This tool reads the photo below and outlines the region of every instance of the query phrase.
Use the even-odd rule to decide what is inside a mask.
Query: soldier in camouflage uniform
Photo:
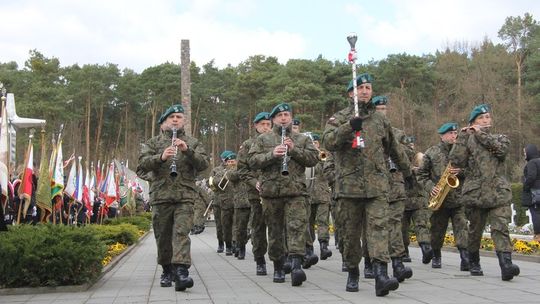
[[[267,275],[265,256],[268,247],[266,225],[264,218],[260,195],[259,194],[259,178],[260,172],[251,168],[248,162],[248,153],[257,136],[264,133],[271,131],[271,122],[268,116],[269,112],[261,112],[256,115],[253,121],[256,134],[252,137],[243,142],[239,150],[238,157],[238,171],[241,177],[247,184],[248,190],[247,197],[251,206],[251,212],[250,216],[251,226],[251,235],[252,251],[256,264],[256,275]]]
[[[432,268],[441,268],[441,248],[443,246],[449,219],[452,221],[452,227],[457,247],[460,253],[461,261],[460,271],[468,271],[469,267],[468,254],[466,249],[468,229],[465,213],[465,207],[461,199],[461,188],[451,189],[438,210],[433,211],[431,218],[431,245],[433,249],[434,255],[432,262]],[[418,177],[426,192],[433,196],[437,195],[441,189],[437,185],[443,173],[448,165],[450,152],[456,140],[457,132],[458,127],[456,123],[444,123],[438,130],[441,140],[439,144],[429,148],[425,153],[422,166],[418,171]],[[463,172],[458,168],[452,168],[450,173],[457,176],[461,180],[460,185],[463,181]]]
[[[223,176],[225,172],[226,168],[226,162],[224,158],[230,151],[224,151],[220,154],[221,164],[214,168],[213,169],[207,182],[207,186],[212,190],[212,194],[213,200],[212,207],[216,229],[216,233],[218,241],[218,246],[217,253],[222,253],[224,250],[224,238],[223,227],[221,219],[221,206],[223,201],[228,199],[229,194],[219,189],[217,185]]]
[[[246,181],[242,180],[237,165],[229,172],[228,177],[230,181],[229,186],[234,193],[234,225],[233,232],[235,236],[236,246],[238,252],[237,257],[240,260],[244,260],[246,251],[245,246],[248,239],[248,224],[251,210],[251,206],[248,199],[248,186]],[[230,157],[236,157],[235,154]]]
[[[419,182],[417,173],[423,162],[422,160],[424,155],[422,152],[415,153],[413,142],[410,142],[411,149],[406,150],[412,165],[412,170],[415,181],[414,188],[407,191],[407,198],[405,201],[405,211],[402,220],[402,230],[403,238],[406,254],[403,258],[403,262],[411,262],[408,249],[410,243],[409,228],[411,226],[411,222],[414,222],[414,230],[417,241],[420,247],[424,244],[423,258],[423,261],[429,262],[429,258],[433,258],[433,251],[431,247],[430,219],[432,211],[428,208],[428,195],[421,184]]]
[[[314,166],[318,161],[318,152],[308,137],[299,133],[291,132],[292,110],[288,104],[284,103],[275,106],[270,115],[273,123],[272,131],[258,136],[249,151],[249,166],[255,170],[261,170],[260,195],[262,199],[264,216],[268,226],[269,242],[269,247],[268,251],[270,258],[274,263],[274,282],[285,282],[285,276],[283,266],[285,255],[283,227],[287,226],[287,243],[292,262],[291,282],[293,286],[299,286],[307,278],[301,267],[302,261],[305,251],[305,231],[307,224],[307,211],[305,205],[305,198],[307,194],[305,183],[305,168]],[[281,137],[284,130],[285,136]]]
[[[174,277],[176,291],[182,291],[193,286],[193,281],[189,274],[188,270],[191,265],[190,244],[189,232],[193,224],[193,204],[198,198],[195,182],[197,174],[207,168],[209,163],[208,157],[202,145],[194,138],[185,134],[183,127],[185,123],[184,110],[180,104],[176,104],[167,109],[160,118],[161,130],[160,134],[149,139],[141,148],[137,170],[137,174],[150,182],[150,201],[152,205],[152,222],[158,250],[157,262],[164,268],[160,283],[162,287],[172,286],[171,281]],[[178,173],[176,177],[171,176],[171,166],[174,162]],[[172,139],[173,128],[177,130],[177,139]]]
[[[489,221],[491,230],[491,237],[494,242],[501,270],[502,280],[507,281],[518,275],[520,271],[519,267],[512,263],[511,257],[513,245],[509,236],[508,226],[511,216],[511,199],[512,195],[510,185],[504,175],[505,159],[511,143],[506,135],[491,133],[492,119],[490,110],[487,105],[483,104],[474,108],[469,117],[469,127],[462,129],[450,153],[449,159],[452,166],[463,168],[465,172],[465,180],[462,190],[463,201],[469,212],[468,216],[469,222],[468,249],[470,260],[470,274],[476,276],[484,275],[480,265],[479,251],[483,232],[487,221]]]
[[[351,99],[358,91],[358,100],[359,116],[354,115],[354,106],[353,102],[346,108],[336,113],[328,120],[322,139],[323,147],[330,151],[335,153],[335,170],[336,174],[335,189],[335,195],[338,201],[338,216],[336,220],[343,229],[341,236],[343,240],[343,251],[349,271],[346,290],[353,292],[358,291],[359,270],[358,265],[362,257],[360,237],[365,223],[369,255],[373,260],[373,266],[376,280],[375,289],[377,296],[383,296],[388,294],[390,290],[396,290],[399,285],[398,279],[388,277],[387,270],[387,264],[390,260],[388,249],[388,209],[387,194],[389,190],[389,174],[386,166],[387,160],[384,155],[389,155],[404,174],[407,185],[411,183],[411,176],[408,159],[401,157],[400,149],[394,136],[389,120],[382,114],[375,111],[375,106],[371,103],[372,91],[372,76],[366,73],[358,76],[356,80],[351,82],[347,90]],[[360,143],[356,140],[360,137]],[[357,86],[358,90],[353,89]]]
[[[208,193],[206,189],[206,185],[204,185],[204,181],[201,180],[196,182],[198,194],[199,194],[199,198],[195,201],[194,208],[194,217],[193,226],[191,230],[191,234],[199,234],[203,232],[205,228],[205,212],[210,200]]]
[[[234,224],[235,189],[229,181],[229,176],[232,171],[236,170],[237,162],[235,153],[231,151],[227,151],[223,156],[224,160],[226,163],[225,170],[221,172],[222,174],[215,177],[219,179],[214,180],[217,184],[217,193],[220,193],[221,197],[221,220],[224,239],[226,247],[225,252],[227,256],[231,256],[235,251],[236,246],[235,239],[235,235],[233,234]]]
[[[326,159],[320,159],[316,166],[309,170],[308,171],[312,170],[313,177],[310,177],[311,180],[307,180],[307,187],[309,195],[309,201],[310,203],[308,212],[309,228],[308,230],[310,234],[309,239],[311,242],[310,250],[313,251],[313,242],[315,239],[315,225],[317,225],[317,236],[320,246],[320,254],[322,261],[332,256],[332,251],[328,249],[329,239],[330,239],[329,230],[329,219],[331,192],[329,185],[329,182],[323,171],[324,163]],[[315,147],[320,151],[320,135],[313,133],[311,136]]]
[[[388,197],[389,206],[388,210],[389,228],[389,253],[392,261],[393,275],[400,282],[413,276],[412,268],[404,266],[402,259],[406,255],[402,232],[402,220],[405,209],[405,203],[406,195],[402,173],[398,171],[396,165],[388,155],[384,155],[387,157],[387,163],[390,174],[390,189]],[[372,102],[377,112],[387,115],[387,108],[388,98],[385,96],[376,96],[372,98]],[[403,144],[403,139],[407,137],[402,130],[392,127],[394,135],[399,144],[401,156],[403,158],[409,159],[404,150],[409,148]],[[365,263],[369,260],[369,256],[366,256]]]

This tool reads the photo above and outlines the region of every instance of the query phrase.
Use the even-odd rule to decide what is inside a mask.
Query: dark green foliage
[[[514,220],[517,226],[523,226],[523,225],[528,223],[528,218],[525,212],[529,209],[528,208],[521,205],[521,200],[523,185],[520,183],[514,183],[511,185],[512,189],[512,201],[514,205],[514,210],[516,211],[516,215],[514,216]]]
[[[138,239],[138,227],[128,223],[120,223],[117,225],[90,225],[83,228],[94,232],[97,237],[107,245],[111,245],[116,243],[120,243],[130,245],[134,244]]]
[[[127,223],[127,224],[131,224],[135,226],[140,230],[147,231],[151,228],[151,219],[149,216],[145,216],[139,215],[141,216],[125,217],[120,217],[113,219],[108,219],[104,220],[104,224],[113,225],[117,225]],[[150,215],[151,217],[151,213],[147,213]]]
[[[102,270],[101,262],[106,252],[106,247],[98,238],[93,230],[56,225],[42,225],[38,226],[28,226],[10,227],[10,232],[0,233],[0,287],[25,287],[71,285],[77,285],[93,281],[99,276]]]

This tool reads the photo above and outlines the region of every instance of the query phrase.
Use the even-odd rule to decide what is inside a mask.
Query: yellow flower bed
[[[512,238],[513,247],[513,251],[517,253],[529,255],[540,255],[540,242],[536,241],[528,241]],[[495,250],[494,244],[491,238],[482,237],[481,242],[481,249],[491,251]],[[454,247],[456,246],[454,236],[447,233],[444,240],[444,246]],[[410,238],[411,242],[416,242],[416,236],[411,234]]]
[[[111,262],[112,258],[118,255],[124,251],[128,246],[124,244],[120,243],[116,243],[108,246],[108,248],[107,253],[105,257],[102,261],[102,265],[105,266],[109,264]]]

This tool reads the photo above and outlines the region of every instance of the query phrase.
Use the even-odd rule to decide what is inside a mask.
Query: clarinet
[[[170,176],[174,178],[175,177],[178,175],[177,170],[176,159],[177,161],[177,152],[178,148],[179,147],[175,146],[175,153],[172,159],[172,162],[170,166]],[[177,130],[174,126],[172,129],[172,143],[173,145],[176,138],[177,140]]]
[[[283,176],[287,176],[289,175],[288,166],[288,158],[287,154],[288,150],[288,145],[287,147],[286,145],[287,149],[284,156],[283,156],[281,169],[281,173]],[[282,126],[281,129],[281,145],[284,145],[284,143],[286,135],[286,127]]]

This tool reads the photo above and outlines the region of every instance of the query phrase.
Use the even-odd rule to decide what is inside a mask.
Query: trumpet
[[[177,166],[176,164],[178,147],[176,145],[175,147],[175,153],[172,159],[172,162],[170,166],[170,176],[174,178],[175,177],[178,175],[177,170]],[[174,142],[176,138],[177,140],[177,129],[174,127],[172,127],[172,143],[174,146]]]
[[[328,157],[328,153],[326,151],[320,150],[319,153],[319,159],[322,161],[326,161]]]

